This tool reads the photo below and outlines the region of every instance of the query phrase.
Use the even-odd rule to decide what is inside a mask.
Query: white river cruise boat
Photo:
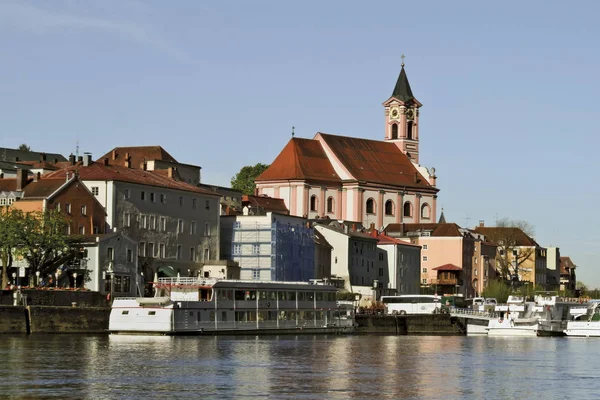
[[[156,297],[114,298],[109,321],[109,329],[110,333],[183,334],[247,333],[287,333],[303,331],[313,333],[328,333],[351,332],[354,327],[354,310],[338,303],[336,299],[337,288],[330,285],[304,283],[228,280],[205,278],[176,277],[178,278],[160,278],[154,284]]]
[[[596,300],[592,300],[587,307],[587,311],[585,314],[577,316],[573,315],[574,319],[567,322],[565,332],[566,335],[570,337],[600,337],[600,301]]]

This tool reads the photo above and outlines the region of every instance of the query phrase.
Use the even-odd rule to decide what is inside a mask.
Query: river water
[[[57,335],[0,336],[0,355],[3,377],[0,381],[0,398],[43,398],[104,399],[204,398],[342,399],[516,399],[595,399],[600,396],[599,341],[592,339],[557,338],[513,338],[413,336],[340,336],[314,335],[189,337]]]

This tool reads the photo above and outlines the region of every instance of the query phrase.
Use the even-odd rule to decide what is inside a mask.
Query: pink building
[[[451,294],[458,293],[468,297],[475,295],[476,290],[473,286],[473,262],[475,255],[475,243],[477,239],[467,230],[454,223],[409,223],[405,224],[391,224],[386,227],[385,232],[389,236],[401,239],[421,246],[421,287],[431,289],[439,294]]]
[[[384,140],[382,141],[318,133],[312,139],[292,138],[266,171],[255,180],[258,194],[283,199],[291,215],[313,218],[326,218],[355,221],[369,227],[373,222],[378,230],[391,223],[428,223],[436,221],[436,208],[437,194],[435,168],[428,169],[419,165],[419,110],[422,105],[413,95],[403,65],[391,97],[384,102]]]

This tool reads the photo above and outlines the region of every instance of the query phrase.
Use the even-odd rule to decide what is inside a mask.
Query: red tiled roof
[[[518,227],[477,227],[473,230],[479,233],[485,235],[487,240],[499,244],[499,241],[514,240],[517,246],[535,247],[539,246],[537,242]],[[511,244],[505,243],[506,246]]]
[[[376,238],[380,241],[377,243],[382,245],[389,244],[396,244],[409,246],[414,247],[418,247],[420,248],[421,246],[395,238],[386,235],[382,233],[378,233],[377,231],[371,231],[371,236]]]
[[[407,223],[401,224],[393,223],[386,226],[384,230],[386,233],[395,232],[403,232],[430,231],[430,236],[439,237],[461,237],[464,235],[459,231],[460,227],[454,223]]]
[[[171,162],[177,162],[169,153],[160,146],[133,146],[131,147],[117,147],[96,160],[98,162],[104,162],[103,160],[107,157],[109,165],[125,166],[125,157],[128,153],[131,163],[131,168],[139,169],[142,162],[146,160],[161,160]],[[113,160],[113,153],[115,157]]]
[[[38,180],[37,182],[32,182],[27,185],[24,190],[24,199],[45,198],[49,197],[53,193],[66,183],[66,179],[49,179],[46,178]]]
[[[15,178],[3,178],[5,179],[0,179],[0,191],[5,191],[9,192],[12,191],[16,191],[16,186],[17,182]]]
[[[292,138],[273,162],[255,181],[288,180],[292,179],[305,180],[313,180],[331,182],[341,182],[340,178],[335,171],[321,145],[319,141],[308,139],[296,138]]]
[[[462,268],[453,264],[446,264],[433,268],[433,270],[440,271],[461,271],[462,269]]]
[[[568,270],[571,269],[576,268],[575,264],[572,261],[569,256],[563,256],[565,257],[560,257],[560,273],[563,274],[569,274]]]
[[[425,178],[421,175],[408,157],[393,142],[388,142],[317,133],[316,139],[321,138],[356,180],[379,184],[398,186],[438,189],[433,188]]]
[[[285,204],[284,200],[279,198],[273,198],[265,196],[259,196],[244,195],[242,198],[242,205],[252,207],[258,207],[262,209],[267,212],[274,212],[286,214],[289,214],[289,211]]]
[[[81,180],[116,181],[135,183],[151,186],[161,187],[216,196],[220,196],[217,193],[199,188],[193,185],[183,182],[175,180],[155,171],[148,171],[132,168],[128,168],[115,165],[104,165],[103,163],[93,162],[87,167],[79,165],[72,166],[61,170],[48,173],[44,177],[49,179],[56,178],[60,178],[65,179],[67,172],[71,173],[78,172]]]

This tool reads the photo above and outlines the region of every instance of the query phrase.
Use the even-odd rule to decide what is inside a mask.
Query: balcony
[[[456,278],[438,278],[435,282],[439,285],[457,285],[458,283],[458,279]]]

